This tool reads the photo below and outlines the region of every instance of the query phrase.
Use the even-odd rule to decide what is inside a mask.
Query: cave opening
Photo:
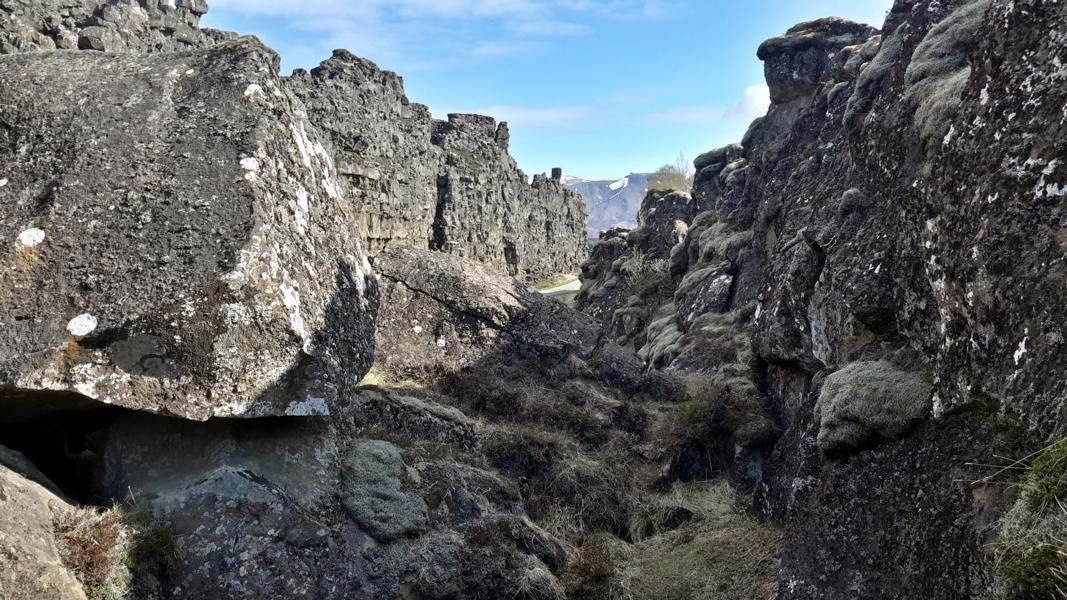
[[[96,495],[93,483],[98,467],[99,455],[104,431],[126,410],[95,401],[77,393],[56,391],[0,389],[0,445],[23,455],[69,499],[81,504],[105,505],[109,500]]]

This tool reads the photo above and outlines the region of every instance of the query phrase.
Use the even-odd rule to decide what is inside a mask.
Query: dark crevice
[[[440,251],[444,250],[447,242],[447,233],[446,214],[450,196],[449,191],[449,182],[447,176],[438,176],[437,181],[437,198],[434,219],[432,225],[432,235],[429,247],[430,250]]]
[[[93,478],[98,468],[101,434],[127,410],[94,401],[82,395],[68,392],[9,390],[1,390],[0,395],[0,410],[4,411],[0,426],[0,445],[22,454],[55,485],[63,495],[80,504],[106,504],[107,499],[94,497]]]

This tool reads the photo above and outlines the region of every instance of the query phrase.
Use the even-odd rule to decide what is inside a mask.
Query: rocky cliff
[[[1039,557],[1064,527],[1062,516],[1033,501],[1032,488],[1015,473],[1056,448],[1047,444],[1065,433],[1062,331],[1063,234],[1064,87],[1067,9],[1048,2],[898,0],[881,31],[831,18],[802,24],[760,46],[773,103],[767,115],[754,123],[742,142],[698,157],[691,219],[678,212],[681,200],[649,194],[641,213],[662,215],[657,226],[645,219],[634,232],[610,234],[593,251],[579,305],[602,320],[605,334],[638,350],[651,366],[679,373],[712,373],[724,391],[719,431],[726,445],[710,466],[757,492],[757,508],[786,527],[779,592],[782,598],[897,598],[1052,597],[1057,563]],[[662,234],[678,218],[687,220],[686,236],[660,265],[647,260],[662,253]],[[1023,527],[1016,498],[1014,483],[1035,511]],[[753,352],[740,360],[733,345],[738,338]],[[743,420],[726,418],[738,406],[749,407]],[[773,423],[770,435],[750,435],[767,421]]]
[[[311,72],[299,70],[279,83],[301,100],[310,120],[322,131],[322,143],[336,160],[336,173],[360,237],[372,255],[391,245],[433,249],[472,258],[500,272],[535,280],[574,270],[587,254],[584,234],[586,211],[579,197],[560,186],[561,175],[527,177],[509,156],[507,124],[474,115],[451,115],[445,122],[433,119],[426,107],[407,100],[401,78],[341,49]],[[27,2],[7,0],[0,5],[0,54],[52,50],[89,50],[139,54],[204,48],[237,35],[198,27],[208,8],[203,0],[160,1],[154,0],[121,1]]]
[[[480,261],[496,271],[525,278],[544,278],[572,270],[587,254],[584,235],[586,212],[580,198],[560,185],[561,172],[551,177],[537,175],[530,182],[508,153],[509,135],[506,123],[497,124],[492,118],[475,115],[449,115],[447,122],[433,119],[427,107],[407,101],[401,78],[345,51],[339,51],[311,72],[297,71],[287,81],[288,87],[303,100],[310,118],[325,132],[336,160],[340,182],[372,254],[390,246],[428,248]]]

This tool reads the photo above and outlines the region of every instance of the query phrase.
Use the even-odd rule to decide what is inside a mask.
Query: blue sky
[[[801,21],[834,15],[880,26],[893,0],[712,0],[702,1],[642,0],[228,0],[213,0],[203,25],[257,35],[282,55],[284,74],[298,67],[313,68],[336,48],[345,48],[403,76],[409,99],[428,105],[439,119],[449,112],[477,112],[510,122],[513,155],[528,175],[561,166],[566,174],[596,179],[612,179],[634,172],[650,171],[682,154],[691,159],[701,152],[739,140],[753,117],[764,114],[767,100],[760,61],[754,56],[759,43]]]

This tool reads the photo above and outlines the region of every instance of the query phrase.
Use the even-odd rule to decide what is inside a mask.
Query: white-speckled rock
[[[336,178],[334,164],[300,103],[284,87],[276,74],[277,56],[250,37],[202,50],[145,56],[86,52],[20,54],[0,57],[0,124],[0,157],[7,185],[0,187],[0,239],[7,239],[0,278],[0,387],[29,390],[74,391],[105,403],[193,418],[326,414],[335,399],[360,378],[370,364],[377,286]]]

